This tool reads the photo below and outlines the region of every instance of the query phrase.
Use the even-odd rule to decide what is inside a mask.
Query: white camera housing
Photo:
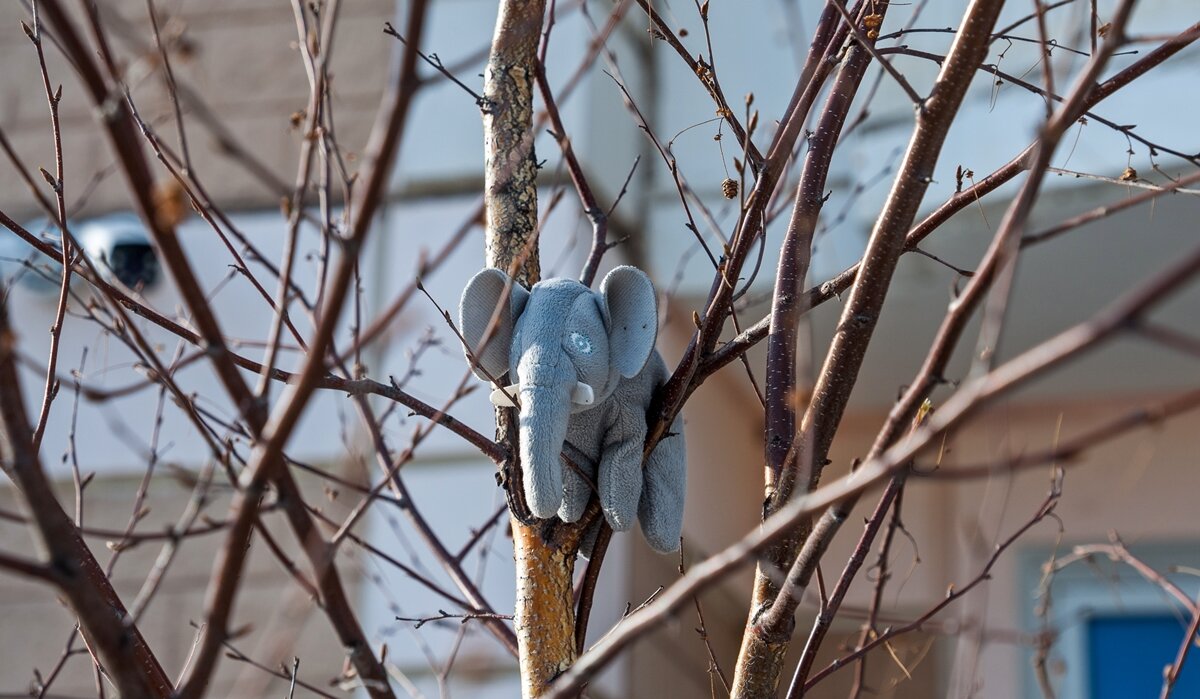
[[[101,275],[109,281],[136,290],[148,290],[157,284],[162,274],[156,252],[139,218],[129,214],[115,214],[82,222],[72,232]]]
[[[139,218],[130,214],[115,214],[68,224],[71,232],[100,275],[108,282],[143,292],[155,287],[162,275],[156,252]],[[61,263],[42,254],[15,235],[0,235],[0,276],[3,280],[16,279],[20,287],[30,292],[47,295],[57,295],[60,287]],[[25,223],[25,229],[57,248],[60,233],[56,224],[44,217]]]

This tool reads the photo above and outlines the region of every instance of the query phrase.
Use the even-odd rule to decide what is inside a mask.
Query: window
[[[1047,622],[1054,637],[1047,664],[1058,699],[1109,699],[1160,696],[1164,670],[1173,664],[1191,620],[1191,614],[1172,596],[1128,566],[1100,556],[1062,568],[1054,577],[1048,614],[1043,621],[1035,611],[1044,600],[1037,598],[1043,565],[1052,553],[1047,547],[1023,553],[1020,584],[1025,632],[1032,637],[1043,632]],[[1176,571],[1195,569],[1200,559],[1200,546],[1190,543],[1130,545],[1132,554],[1171,581],[1193,600],[1200,596],[1200,577]],[[1193,649],[1176,683],[1173,697],[1200,697],[1200,653]],[[1033,672],[1034,648],[1028,648],[1024,655],[1024,696],[1043,697]],[[1071,553],[1069,545],[1058,548],[1058,556]]]
[[[1089,696],[1093,699],[1110,699],[1158,696],[1163,682],[1163,669],[1174,662],[1190,621],[1168,614],[1135,614],[1113,615],[1105,614],[1088,619],[1086,630]],[[1186,662],[1174,688],[1174,697],[1200,697],[1200,662]]]

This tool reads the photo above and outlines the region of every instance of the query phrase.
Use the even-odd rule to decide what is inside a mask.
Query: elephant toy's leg
[[[563,462],[564,498],[557,515],[565,522],[576,522],[582,516],[595,489],[595,467],[590,457],[568,443],[564,445],[564,455],[574,463],[570,464]]]
[[[646,429],[644,414],[622,410],[606,437],[597,474],[597,482],[600,504],[605,517],[615,531],[628,531],[636,520],[643,482],[642,469],[642,452]]]
[[[671,434],[661,440],[647,460],[644,487],[639,507],[639,517],[644,535],[651,547],[662,554],[675,551],[679,546],[682,529],[686,487],[686,455],[683,431],[682,416],[677,416],[672,426]]]

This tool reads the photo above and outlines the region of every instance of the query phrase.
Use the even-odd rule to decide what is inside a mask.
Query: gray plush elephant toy
[[[584,514],[593,486],[559,456],[564,452],[595,485],[603,513],[614,531],[627,531],[638,518],[646,539],[655,550],[666,553],[678,549],[684,505],[686,472],[682,418],[677,417],[668,435],[660,441],[642,468],[642,453],[647,430],[647,413],[654,390],[668,378],[666,365],[654,346],[657,334],[656,294],[648,277],[635,267],[621,266],[606,275],[597,293],[575,280],[560,278],[544,280],[527,290],[496,268],[487,268],[476,274],[465,287],[459,307],[459,322],[473,370],[482,380],[498,380],[507,372],[513,385],[496,387],[491,402],[519,407],[520,451],[526,500],[534,516],[575,522]]]

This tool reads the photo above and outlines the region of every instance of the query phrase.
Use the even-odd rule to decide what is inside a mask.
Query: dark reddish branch
[[[81,631],[124,698],[166,699],[172,695],[173,686],[106,576],[84,541],[79,531],[56,498],[31,441],[30,423],[24,407],[15,360],[16,338],[9,326],[6,304],[0,299],[0,453],[6,474],[18,488],[37,536],[38,547],[48,562],[48,572],[78,619]]]
[[[809,147],[805,156],[792,213],[783,241],[772,300],[767,345],[765,390],[766,402],[765,450],[768,491],[776,487],[796,431],[795,421],[797,398],[797,332],[802,311],[801,294],[811,258],[812,239],[826,196],[825,189],[832,158],[849,110],[872,58],[857,41],[851,47],[834,83],[815,130],[809,138]],[[878,2],[875,10],[882,15],[887,12],[887,2]]]
[[[580,200],[582,206],[592,225],[593,231],[593,239],[590,252],[580,277],[581,283],[591,287],[603,256],[608,248],[607,240],[608,218],[603,208],[601,208],[574,151],[571,141],[567,134],[552,92],[546,77],[545,66],[538,62],[536,69],[536,83],[552,126],[552,134],[560,148],[569,174]]]
[[[694,57],[654,8],[651,0],[637,0],[638,4],[646,14],[651,23],[655,38],[665,41],[680,57],[710,95],[717,107],[717,114],[725,119],[737,141],[737,145],[746,152],[748,162],[756,172],[764,166],[763,156],[748,137],[746,131],[727,102],[714,71],[711,66]],[[823,48],[827,45],[834,26],[834,10],[827,5],[819,22],[813,45]],[[805,71],[811,71],[811,65],[805,65]],[[794,106],[794,97],[788,111]],[[812,73],[803,71],[802,76]],[[810,64],[814,54],[810,53]],[[822,55],[819,50],[815,56]]]
[[[853,100],[873,57],[857,41],[851,47],[830,93],[806,155],[793,211],[784,240],[773,299],[767,343],[766,408],[766,441],[767,487],[770,492],[779,486],[796,433],[797,381],[796,377],[798,328],[802,313],[801,291],[811,255],[811,243],[826,195],[825,190],[830,163]],[[886,13],[888,5],[882,1],[875,6],[878,13]]]
[[[328,297],[329,301],[312,339],[310,352],[290,397],[267,422],[266,406],[255,400],[225,345],[221,330],[172,228],[156,214],[153,197],[153,179],[142,152],[136,126],[95,11],[88,12],[95,39],[107,71],[105,76],[56,0],[48,0],[41,5],[95,104],[103,106],[103,124],[139,211],[172,275],[223,386],[254,436],[262,439],[246,470],[245,489],[238,494],[234,506],[234,523],[216,564],[206,612],[208,621],[190,677],[180,696],[193,697],[203,693],[221,650],[259,502],[269,479],[279,488],[294,528],[311,561],[326,600],[328,614],[371,696],[392,697],[386,671],[374,656],[358,622],[349,609],[336,570],[325,564],[326,554],[310,543],[317,531],[299,496],[299,491],[281,458],[282,449],[325,370],[324,362],[353,274],[358,254],[383,195],[416,82],[414,49],[406,51],[399,86],[393,86],[368,148],[364,170],[367,174],[352,208],[358,216],[347,240]],[[410,36],[417,44],[423,25],[425,3],[417,1],[410,10]]]
[[[978,201],[1028,169],[1034,146],[1030,145],[1014,158],[971,186],[957,192],[913,227],[905,237],[905,250],[911,250],[961,210]],[[1085,106],[1089,109],[1164,62],[1200,37],[1200,22],[1161,45],[1099,85],[1086,97]],[[767,336],[769,329],[769,317],[759,321],[707,356],[697,373],[698,378],[706,377],[733,361]],[[844,270],[836,276],[809,289],[806,293],[802,307],[805,312],[842,294],[854,284],[861,266],[861,262]]]
[[[946,135],[978,67],[986,56],[991,31],[1002,3],[976,0],[968,9],[949,57],[921,110],[902,166],[869,240],[862,268],[850,293],[799,430],[792,443],[764,507],[768,517],[785,508],[795,493],[805,494],[815,487],[872,335],[895,268],[904,247],[905,237],[933,174]],[[802,528],[772,543],[766,550],[755,579],[753,609],[769,608],[780,595],[776,572],[791,570],[807,539],[813,569],[827,542],[820,540],[836,531],[844,517],[833,511],[820,538],[814,539]],[[748,626],[738,664],[771,662],[772,667],[783,664],[783,651],[792,631],[789,623],[785,627],[760,630]],[[751,697],[774,691],[778,677],[777,671],[768,688],[753,686]],[[792,616],[781,614],[771,618],[777,627]],[[805,581],[806,574],[793,575],[797,582]]]
[[[1057,481],[1050,493],[1034,515],[1007,538],[998,543],[979,573],[964,585],[952,588],[943,599],[912,622],[890,628],[877,636],[873,640],[850,653],[840,657],[817,673],[806,682],[800,672],[802,668],[806,673],[811,667],[811,663],[797,670],[785,699],[798,699],[824,678],[861,657],[871,650],[889,642],[897,636],[921,629],[926,623],[943,610],[981,584],[991,579],[991,572],[1003,553],[1019,540],[1031,529],[1046,518],[1052,515],[1061,493]]]
[[[0,570],[29,578],[35,581],[44,583],[55,584],[57,580],[53,570],[37,561],[8,553],[0,552]]]
[[[893,187],[872,231],[858,275],[848,297],[802,424],[803,436],[795,457],[796,481],[806,492],[815,484],[855,382],[889,288],[891,279],[906,241],[906,236],[934,173],[944,140],[978,67],[986,56],[991,32],[1003,4],[995,0],[974,0],[968,8],[950,53],[921,111],[917,115],[915,129]]]
[[[1081,73],[1062,105],[1052,116],[1040,134],[1030,166],[1031,173],[1007,211],[987,252],[961,294],[954,299],[922,367],[886,420],[867,456],[867,460],[875,460],[898,441],[907,425],[916,419],[921,406],[941,378],[962,333],[975,310],[1006,267],[1012,269],[1021,232],[1036,200],[1050,159],[1066,131],[1084,112],[1087,95],[1095,87],[1095,79],[1123,38],[1123,26],[1133,3],[1124,1],[1113,17],[1113,33]],[[803,692],[802,687],[834,615],[840,608],[841,600],[860,567],[890,505],[903,483],[903,474],[896,474],[880,502],[875,515],[848,564],[834,594],[826,604],[814,625],[792,683],[793,691]],[[835,521],[823,535],[831,538],[858,498],[852,497],[836,504],[827,512]]]
[[[890,505],[891,516],[874,565],[875,577],[871,599],[868,605],[867,617],[863,624],[857,645],[861,647],[867,643],[878,633],[877,624],[882,607],[885,589],[891,577],[890,558],[896,532],[901,528],[901,514],[903,507],[904,483],[897,485],[897,491],[892,501],[884,505],[884,509]],[[849,699],[858,699],[866,688],[867,665],[865,656],[856,663],[854,682],[850,691]],[[875,516],[881,517],[888,511],[877,506]],[[884,497],[891,488],[890,483]]]
[[[769,508],[763,514],[767,517],[784,501],[773,496],[782,488],[791,490],[791,482],[784,482],[794,471],[786,468],[787,459],[794,449],[798,397],[797,372],[797,341],[801,312],[801,292],[811,257],[811,243],[824,202],[829,166],[851,106],[873,57],[857,42],[851,46],[829,94],[805,156],[793,210],[783,242],[772,303],[766,362],[765,466],[764,485]],[[776,690],[794,625],[794,609],[830,538],[817,537],[824,545],[807,553],[812,562],[797,579],[790,579],[781,587],[775,574],[757,576],[751,608],[733,681],[734,696],[767,696]],[[887,12],[887,4],[881,1],[874,6],[880,15]],[[822,520],[817,529],[828,525]]]
[[[630,615],[608,635],[604,643],[584,654],[555,684],[549,698],[562,699],[570,696],[632,643],[658,627],[697,593],[709,588],[756,557],[765,547],[787,535],[795,526],[816,511],[863,492],[899,471],[937,440],[998,399],[1132,327],[1157,304],[1171,296],[1200,274],[1200,247],[1195,248],[1177,262],[1133,290],[1096,315],[1068,329],[964,386],[924,422],[912,437],[888,449],[877,459],[865,461],[855,473],[834,481],[809,494],[794,498],[785,508],[738,541],[698,565],[648,605]],[[1129,429],[1154,422],[1157,415],[1142,413],[1139,418],[1120,425]],[[1099,436],[1093,447],[1122,433],[1110,430]],[[830,671],[859,656],[841,659]],[[810,680],[810,684],[823,675],[824,671]]]
[[[668,381],[657,393],[652,408],[646,447],[652,448],[666,432],[688,396],[698,385],[696,373],[701,361],[715,346],[730,310],[737,280],[754,243],[762,234],[766,210],[788,162],[793,155],[803,126],[811,108],[835,64],[834,58],[849,31],[840,21],[836,12],[825,12],[815,30],[808,55],[782,120],[782,125],[773,139],[761,170],[739,216],[729,253],[713,281],[698,330],[691,339],[678,366]],[[863,4],[860,0],[851,12],[857,15]]]
[[[575,641],[576,655],[582,654],[585,650],[588,625],[602,566],[613,532],[606,520],[601,519],[598,525],[598,530],[578,592],[576,607]]]

